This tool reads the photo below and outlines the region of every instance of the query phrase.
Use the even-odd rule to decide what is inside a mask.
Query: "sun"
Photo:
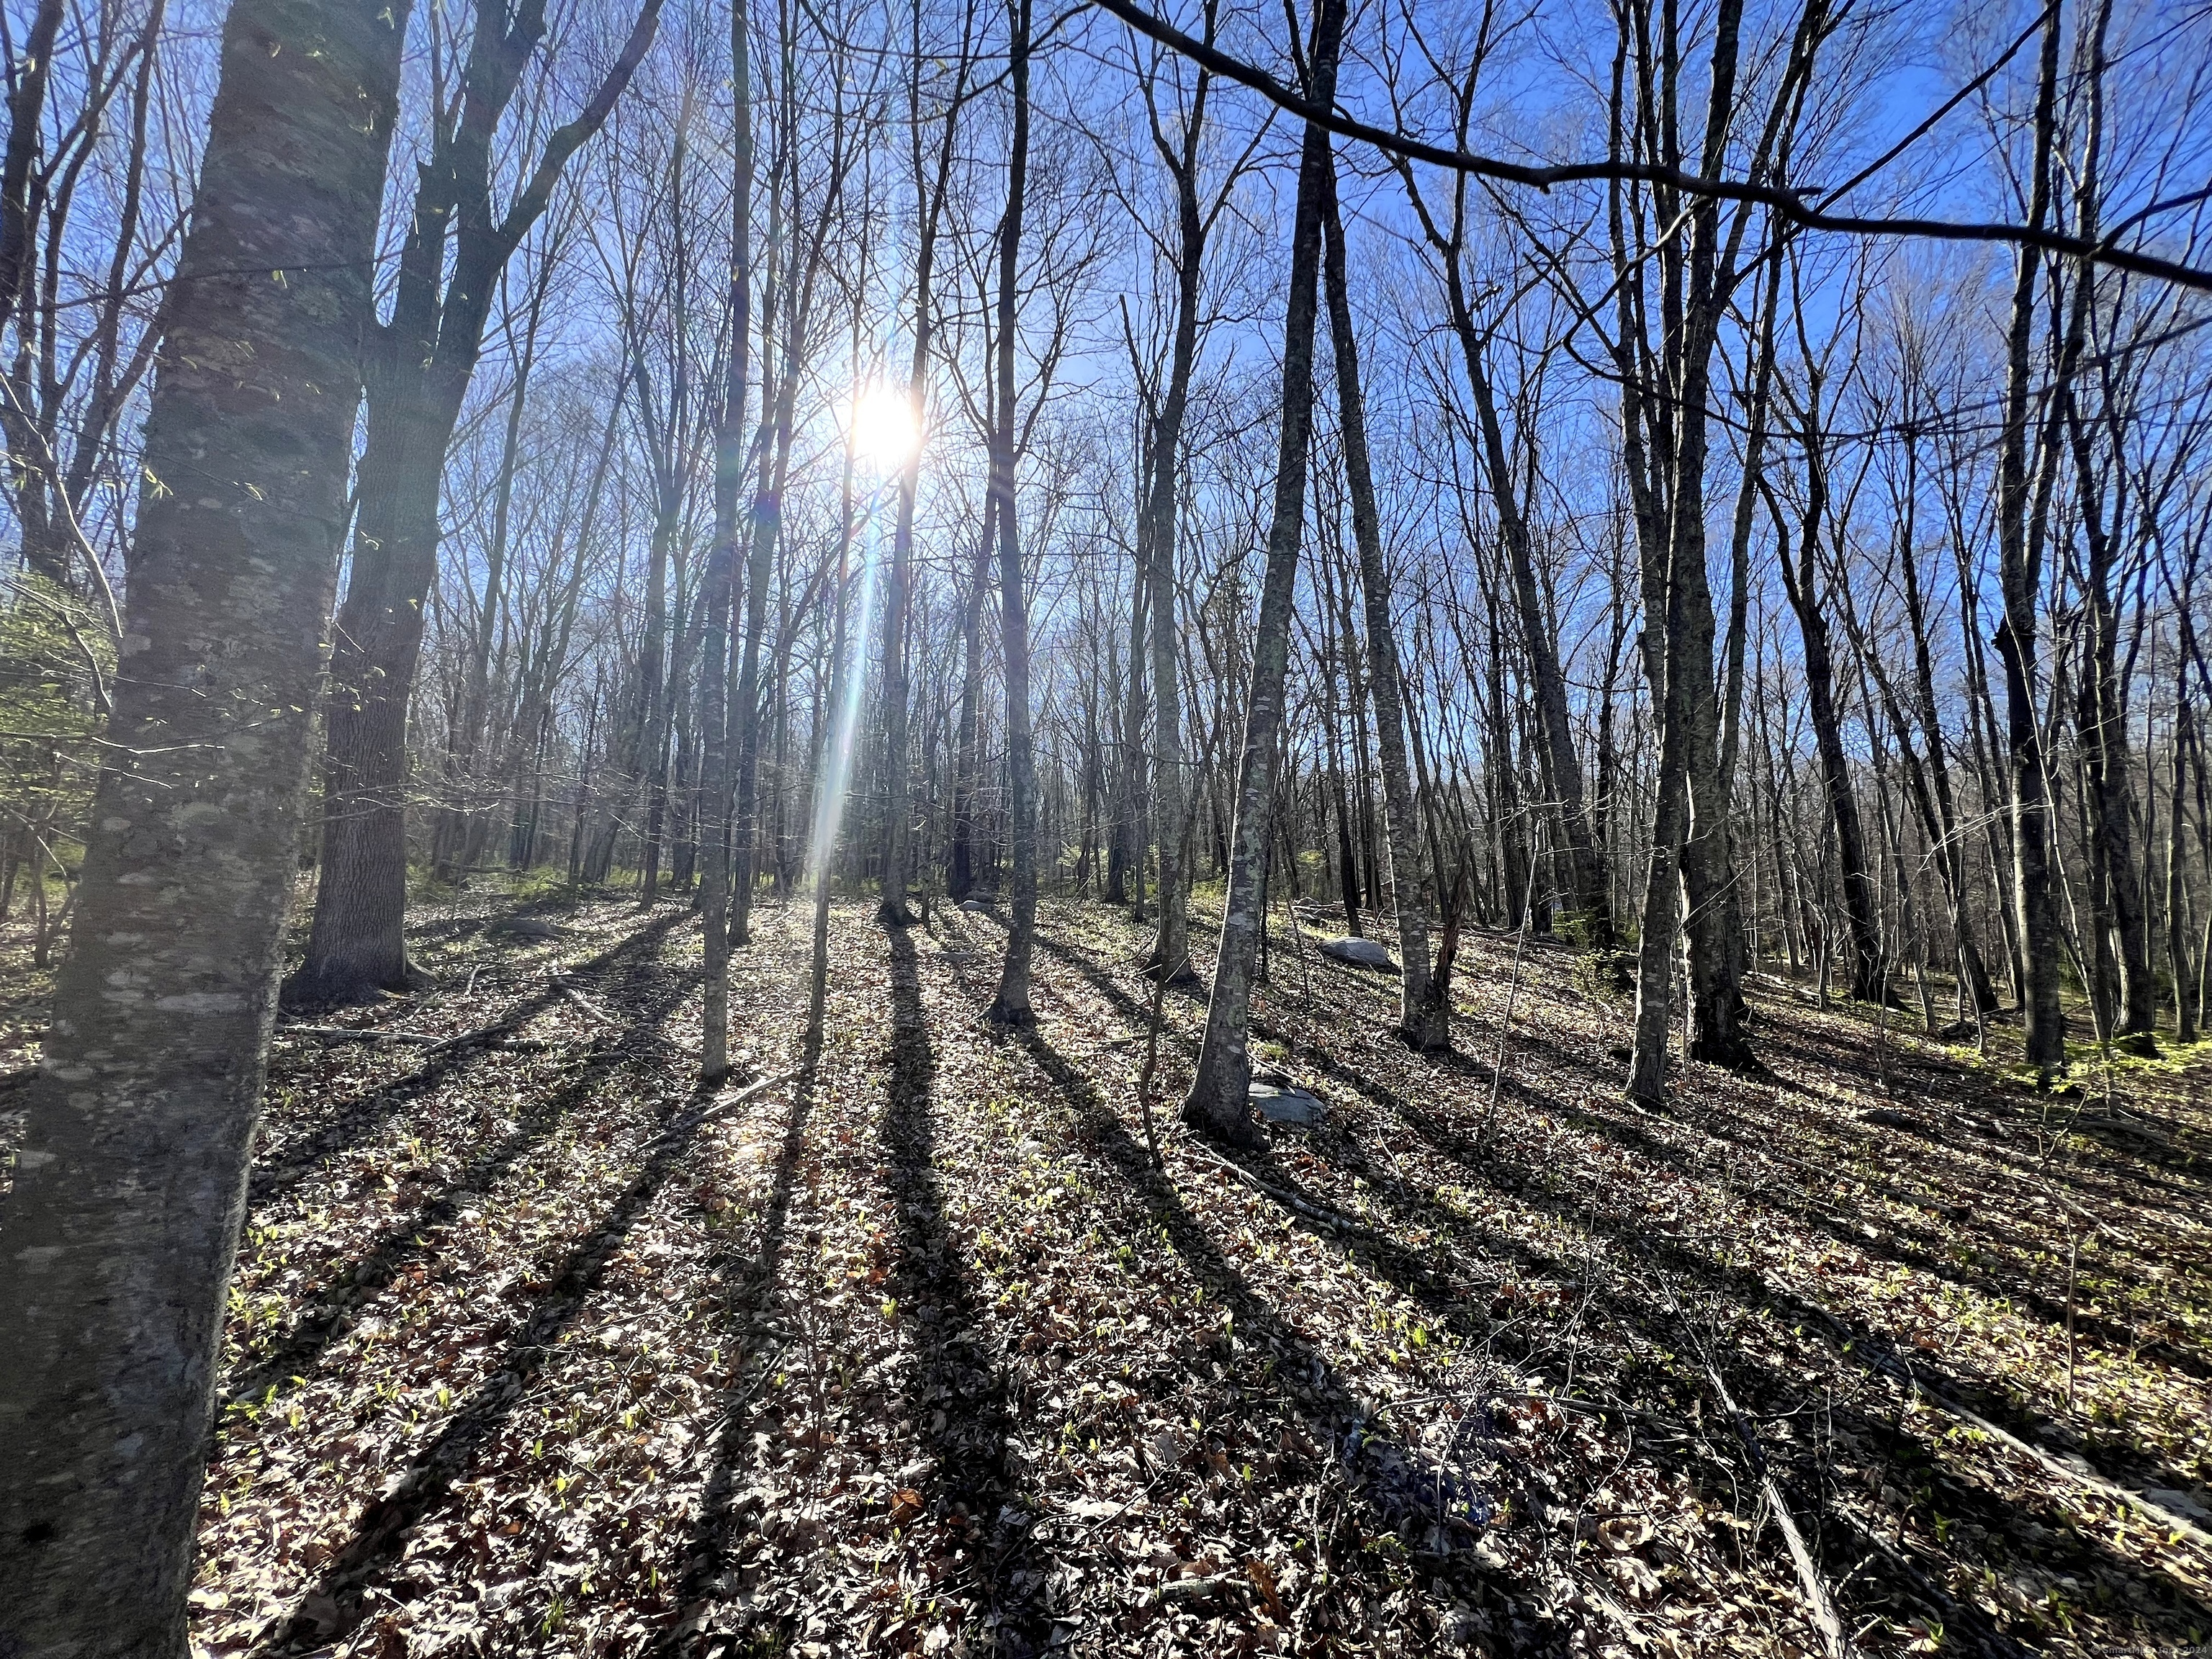
[[[879,382],[857,389],[850,407],[849,436],[855,457],[886,467],[900,465],[910,459],[919,447],[921,429],[911,401],[904,392]]]

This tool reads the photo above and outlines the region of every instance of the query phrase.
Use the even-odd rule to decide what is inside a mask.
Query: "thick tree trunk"
[[[1313,396],[1313,344],[1318,307],[1317,280],[1332,161],[1327,130],[1309,123],[1304,134],[1294,216],[1284,342],[1281,426],[1265,572],[1247,696],[1226,900],[1206,1025],[1195,1079],[1181,1112],[1194,1127],[1237,1142],[1250,1139],[1249,1027],[1250,996],[1266,917],[1266,889],[1296,577],[1304,514]],[[1344,19],[1344,0],[1320,0],[1311,49],[1307,96],[1323,108],[1332,102]]]
[[[191,222],[162,325],[166,344],[151,398],[126,630],[132,669],[115,688],[112,761],[100,779],[71,948],[58,980],[40,1073],[27,1086],[0,1276],[0,1651],[51,1659],[170,1659],[185,1650],[185,1607],[228,1279],[240,1224],[297,847],[320,641],[332,594],[370,299],[370,274],[408,7],[380,0],[236,0],[224,26],[222,70]]]
[[[324,764],[324,810],[319,877],[306,961],[287,988],[287,996],[301,1002],[364,1002],[408,987],[411,972],[403,935],[408,877],[405,801],[409,768],[405,739],[409,702],[425,624],[423,598],[435,573],[441,469],[459,411],[459,400],[418,384],[396,383],[379,369],[370,374],[368,439],[360,461],[354,566],[333,634]]]
[[[306,961],[287,993],[302,1001],[367,1001],[409,981],[404,931],[408,856],[404,807],[407,714],[437,556],[439,500],[444,460],[477,358],[501,271],[522,237],[543,214],[569,155],[603,125],[654,36],[662,0],[645,0],[622,52],[582,111],[550,137],[527,182],[502,218],[490,205],[491,138],[546,27],[542,1],[479,0],[463,110],[421,170],[389,323],[376,329],[368,374],[368,429],[357,482],[359,507],[351,573],[335,634],[328,701],[321,868]]]

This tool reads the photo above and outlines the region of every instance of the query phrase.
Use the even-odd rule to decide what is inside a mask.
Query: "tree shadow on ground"
[[[1627,1259],[1650,1258],[1670,1285],[1745,1314],[1765,1308],[1814,1347],[1854,1358],[1881,1376],[1888,1370],[1923,1376],[2000,1421],[2019,1416],[1999,1383],[1932,1368],[1922,1355],[1901,1356],[1888,1339],[1859,1320],[1840,1317],[1758,1273],[1716,1259],[1681,1240],[1655,1237],[1633,1217],[1617,1217],[1554,1190],[1547,1170],[1470,1139],[1462,1129],[1329,1054],[1255,1022],[1255,1029],[1395,1115],[1476,1182],[1588,1230]],[[1928,1508],[1992,1538],[2018,1537],[2024,1521],[2039,1533],[2039,1554],[2063,1565],[2101,1567],[2132,1581],[2137,1594],[2193,1617],[2212,1613],[2196,1595],[2076,1524],[2063,1507],[2020,1502],[1931,1467],[1924,1446],[1864,1401],[1828,1406],[1832,1421],[1882,1448],[1896,1469],[1919,1466]],[[2019,1653],[2018,1644],[1981,1608],[1960,1601],[1838,1512],[1834,1530],[1847,1546],[1855,1538],[1880,1565],[1853,1599],[1901,1598],[1929,1607],[1990,1653]],[[1478,1340],[1498,1342],[1505,1334],[1450,1295],[1451,1286],[1424,1252],[1403,1246],[1381,1227],[1352,1224],[1339,1232],[1381,1276]],[[1631,1296],[1618,1284],[1595,1296],[1603,1311],[1666,1352],[1685,1352],[1687,1337],[1670,1287],[1663,1296]],[[1778,1417],[1802,1413],[1802,1376],[1735,1359],[1739,1398],[1777,1407]],[[1451,1238],[1465,1230],[1465,1219],[1439,1210],[1432,1200],[1367,1164],[1359,1171],[1400,1213]],[[1291,1199],[1285,1218],[1303,1219],[1296,1204],[1329,1205],[1265,1150],[1236,1156],[1255,1178]],[[1638,1127],[1622,1139],[1691,1179],[1712,1181],[1685,1152]],[[1080,952],[1054,952],[1133,1019],[1148,1013]],[[1707,1446],[1705,1460],[1676,1460],[1703,1484],[1719,1473],[1733,1483],[1741,1474],[1731,1452]],[[1676,1409],[1703,1389],[1702,1378],[1662,1367],[1645,1381],[1671,1381],[1657,1404]],[[1818,1492],[1826,1475],[1818,1465],[1775,1459],[1793,1492]],[[1525,1269],[1560,1273],[1570,1263],[1540,1261],[1502,1236],[1493,1240]],[[2148,1465],[2150,1484],[2190,1484],[2153,1459]],[[1565,1110],[1533,1090],[1528,1105]],[[1808,1507],[1815,1517],[1832,1512],[1817,1501]],[[1601,1133],[1629,1126],[1593,1122]]]
[[[803,1161],[807,1127],[819,1098],[819,1068],[810,1066],[796,1084],[761,1218],[758,1242],[750,1256],[732,1249],[715,1262],[715,1271],[730,1283],[726,1315],[744,1358],[738,1376],[725,1397],[713,1468],[703,1491],[701,1510],[687,1540],[676,1583],[676,1620],[654,1644],[655,1654],[677,1655],[706,1648],[702,1629],[714,1606],[730,1588],[724,1581],[725,1565],[738,1551],[747,1527],[757,1525],[758,1494],[743,1490],[744,1455],[758,1414],[746,1409],[776,1368],[787,1336],[781,1321],[780,1273],[793,1203]]]
[[[1288,1425],[1300,1425],[1326,1448],[1323,1467],[1364,1516],[1359,1529],[1366,1535],[1393,1532],[1407,1543],[1422,1568],[1471,1602],[1496,1604],[1531,1590],[1510,1577],[1478,1567],[1466,1547],[1475,1529],[1469,1519],[1498,1501],[1503,1494],[1470,1490],[1454,1469],[1443,1468],[1380,1423],[1375,1407],[1249,1283],[1102,1096],[1091,1077],[1032,1027],[1014,1037],[1059,1091],[1073,1112],[1078,1145],[1114,1178],[1182,1261],[1186,1268],[1231,1314],[1237,1351],[1268,1356],[1255,1375],[1251,1359],[1243,1361],[1236,1385]],[[1515,1653],[1547,1652],[1565,1644],[1566,1628],[1521,1622]]]
[[[1050,1626],[1034,1594],[1039,1576],[1026,1569],[1032,1522],[1009,1465],[1007,1441],[1013,1414],[1006,1379],[981,1342],[985,1315],[961,1261],[961,1245],[945,1223],[943,1188],[936,1166],[936,1058],[921,994],[918,956],[908,928],[890,929],[891,1073],[879,1137],[884,1176],[896,1218],[900,1249],[885,1285],[913,1340],[912,1364],[903,1369],[904,1406],[933,1468],[917,1480],[927,1525],[908,1547],[951,1558],[951,1566],[939,1591],[965,1590],[980,1606],[968,1621],[995,1632],[996,1650],[1014,1659],[1042,1648]]]
[[[249,1206],[261,1207],[297,1187],[331,1157],[374,1135],[416,1101],[431,1094],[463,1071],[472,1068],[495,1051],[477,1046],[442,1051],[429,1056],[410,1071],[330,1104],[319,1125],[257,1157],[249,1183]],[[586,975],[619,967],[649,975],[653,952],[682,916],[673,913],[642,926],[571,970],[567,976]],[[562,989],[549,979],[509,1009],[508,1017],[516,1028],[562,1000]]]
[[[434,1252],[439,1231],[453,1224],[469,1204],[487,1195],[505,1176],[555,1134],[574,1106],[587,1099],[626,1063],[616,1034],[603,1034],[568,1062],[570,1069],[558,1087],[536,1096],[507,1136],[480,1150],[458,1174],[395,1222],[359,1255],[325,1270],[320,1288],[306,1293],[290,1326],[271,1342],[258,1344],[246,1370],[226,1379],[219,1410],[260,1400],[292,1377],[307,1373],[342,1334],[349,1312],[388,1286],[409,1263]],[[638,1013],[636,1027],[657,1028],[684,1000],[681,990],[666,990]]]
[[[1533,1167],[1507,1179],[1512,1155],[1495,1148],[1482,1158],[1449,1126],[1370,1079],[1363,1085],[1475,1181],[1602,1239],[1614,1260],[1648,1262],[1661,1278],[1660,1291],[1638,1293],[1617,1275],[1602,1286],[1580,1286],[1599,1310],[1662,1352],[1687,1352],[1696,1346],[1676,1303],[1674,1286],[1739,1315],[1769,1310],[1783,1329],[1795,1328],[1804,1346],[1854,1360],[1878,1377],[1917,1376],[2033,1438],[2042,1429],[2025,1421],[2001,1382],[1905,1353],[1886,1335],[1856,1317],[1838,1315],[1763,1273],[1716,1259],[1687,1241],[1655,1234],[1633,1218],[1553,1193]],[[2115,1572],[2132,1581],[2142,1595],[2188,1615],[2212,1620],[2212,1607],[2158,1572],[2119,1553],[2058,1507],[2028,1507],[1984,1486],[1954,1479],[1929,1463],[1923,1446],[1869,1399],[1824,1401],[1830,1424],[1884,1451],[1893,1469],[1915,1469],[1928,1510],[1991,1537],[2019,1536],[2024,1521],[2041,1528],[2045,1560]],[[1923,1574],[1916,1581],[1890,1557],[1866,1581],[1885,1593],[1925,1601],[1930,1592],[1946,1595],[1939,1613],[1992,1651],[2017,1652],[2015,1641],[1981,1609],[1948,1597]],[[1806,1409],[1803,1377],[1738,1354],[1720,1356],[1740,1402],[1779,1418]],[[1363,1259],[1416,1301],[1436,1307],[1435,1278],[1419,1257],[1372,1226],[1358,1234]],[[1362,1174],[1393,1207],[1452,1234],[1455,1218],[1370,1167]],[[1704,1387],[1690,1371],[1646,1365],[1641,1381],[1672,1385],[1638,1402],[1679,1413]],[[1327,1202],[1263,1150],[1238,1160],[1292,1199]],[[1796,1492],[1818,1492],[1824,1476],[1802,1456],[1794,1465],[1778,1454]],[[2152,1485],[2186,1486],[2190,1482],[2158,1460],[2136,1457],[2134,1467]],[[1544,1261],[1500,1236],[1491,1239],[1524,1267],[1558,1273],[1571,1270],[1565,1261]],[[1443,1310],[1472,1338],[1498,1342],[1504,1334],[1463,1309]],[[1717,1468],[1735,1478],[1734,1459],[1710,1449],[1704,1464],[1684,1459],[1684,1471],[1708,1480]],[[1838,1514],[1846,1539],[1863,1534]],[[1836,1514],[1831,1506],[1812,1503],[1814,1515]],[[1655,1462],[1673,1461],[1647,1443]]]
[[[486,1378],[360,1518],[352,1538],[335,1550],[295,1614],[255,1646],[255,1654],[274,1656],[331,1650],[369,1614],[375,1579],[402,1554],[410,1531],[450,1501],[456,1485],[496,1439],[497,1432],[585,1305],[630,1232],[678,1167],[713,1113],[713,1103],[692,1101],[665,1113],[644,1147],[641,1165],[593,1228],[567,1256],[528,1318],[510,1336]],[[313,1617],[306,1609],[310,1604],[335,1609],[335,1616]]]

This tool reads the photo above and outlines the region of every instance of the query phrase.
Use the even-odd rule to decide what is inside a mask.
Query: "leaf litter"
[[[417,920],[416,945],[441,988],[349,1019],[432,1041],[354,1043],[280,1029],[230,1315],[191,1620],[199,1654],[1820,1654],[1809,1571],[1851,1651],[2181,1655],[2212,1652],[2207,1314],[2212,1297],[2197,1066],[2091,1067],[2084,1093],[2038,1096],[1996,1065],[1902,1034],[1874,1009],[1816,1010],[1780,981],[1756,988],[1764,1078],[1686,1067],[1660,1116],[1620,1103],[1626,1015],[1560,947],[1534,946],[1501,1043],[1514,939],[1471,936],[1459,981],[1461,1058],[1421,1060],[1388,1036],[1395,986],[1278,945],[1254,1010],[1255,1060],[1329,1108],[1231,1159],[1169,1126],[1154,1170],[1134,1093],[1152,996],[1133,963],[1142,931],[1102,906],[1044,906],[1033,1031],[987,1024],[1001,933],[989,912],[948,911],[890,936],[858,908],[836,912],[825,1053],[801,1073],[806,917],[769,902],[734,963],[736,1080],[698,1093],[696,923],[678,908],[592,902],[541,939],[478,902]],[[1204,1021],[1200,995],[1166,997],[1157,1116],[1170,1125]],[[1769,1493],[1803,1538],[1796,1565]]]

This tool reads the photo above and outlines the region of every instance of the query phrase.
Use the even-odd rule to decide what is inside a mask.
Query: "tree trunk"
[[[699,821],[704,982],[701,1080],[711,1083],[727,1074],[728,1066],[730,769],[728,765],[728,667],[744,466],[744,428],[749,390],[751,313],[750,216],[754,166],[748,0],[732,0],[730,26],[733,107],[732,141],[733,185],[731,214],[732,240],[727,293],[727,354],[724,387],[714,433],[713,539],[702,579],[704,621],[700,686],[702,763]]]
[[[151,396],[128,611],[132,671],[118,680],[70,947],[58,980],[40,1073],[27,1085],[0,1281],[0,1650],[29,1656],[169,1656],[185,1650],[185,1602],[227,1285],[240,1224],[297,848],[319,646],[332,595],[371,293],[374,246],[409,8],[375,0],[236,0],[223,27],[222,68],[192,217],[162,323],[166,344]]]
[[[878,908],[886,926],[907,923],[906,886],[915,857],[909,846],[912,813],[908,805],[910,695],[908,642],[914,581],[914,546],[928,368],[935,319],[932,295],[937,240],[953,161],[960,109],[969,95],[973,59],[964,31],[934,165],[933,183],[923,196],[915,253],[915,320],[908,390],[916,441],[902,470],[885,606],[883,680],[886,808]],[[922,0],[915,0],[908,91],[910,155],[918,191],[924,182],[921,143]],[[964,867],[947,882],[962,897],[972,884]],[[953,861],[962,864],[968,848],[962,841]]]
[[[351,573],[335,633],[327,711],[321,867],[306,961],[287,992],[301,1001],[367,1001],[409,982],[403,934],[406,896],[406,720],[438,550],[438,509],[444,460],[478,356],[500,272],[525,234],[544,212],[568,156],[604,124],[655,33],[662,0],[645,0],[623,49],[582,112],[549,137],[534,170],[503,218],[490,206],[491,139],[545,27],[543,0],[479,0],[462,116],[440,136],[432,161],[422,167],[389,324],[374,328],[365,386],[370,410],[356,491],[360,501]],[[459,231],[448,272],[448,231]]]
[[[2027,981],[2026,1060],[2045,1077],[2064,1065],[2065,1021],[2060,1000],[2061,941],[2054,884],[2055,830],[2035,696],[2037,611],[2040,591],[2043,517],[2048,511],[2049,489],[2034,489],[2029,465],[2029,406],[2043,370],[2030,353],[2040,252],[2025,246],[2020,251],[2008,339],[2008,366],[1997,468],[1998,525],[2003,614],[1995,640],[2004,669],[2010,761],[2018,927]],[[2055,9],[2045,22],[2035,109],[2028,225],[2039,231],[2047,221],[2051,194],[2061,16]]]
[[[1402,681],[1367,443],[1356,336],[1349,303],[1345,241],[1335,192],[1333,156],[1327,175],[1324,271],[1338,389],[1345,463],[1364,606],[1364,620],[1382,777],[1387,884],[1395,909],[1401,969],[1399,1036],[1419,1051],[1438,1051],[1451,1045],[1449,997],[1431,980],[1427,917],[1422,903],[1418,822],[1407,743]]]
[[[1799,527],[1794,562],[1778,501],[1768,495],[1780,549],[1778,558],[1786,596],[1800,625],[1808,715],[1813,726],[1824,794],[1837,842],[1840,877],[1852,947],[1851,995],[1863,1002],[1887,1002],[1885,959],[1863,830],[1841,732],[1841,716],[1835,694],[1833,653],[1819,588],[1817,549],[1827,509],[1826,465],[1820,451],[1826,440],[1820,427],[1820,380],[1816,372],[1809,376],[1802,433],[1808,456],[1808,500]]]
[[[989,487],[994,500],[1001,603],[1002,651],[1007,704],[1008,836],[1012,858],[1009,931],[1001,976],[990,1012],[993,1020],[1007,1024],[1030,1024],[1030,980],[1037,897],[1038,811],[1030,708],[1030,645],[1016,499],[1017,420],[1015,365],[1019,246],[1023,227],[1029,135],[1030,38],[1031,0],[1008,0],[1012,29],[1009,49],[1012,110],[1006,204],[1000,228],[996,331],[996,422],[992,434]]]
[[[1210,78],[1202,70],[1197,75],[1179,163],[1175,166],[1177,209],[1176,305],[1168,381],[1151,445],[1152,481],[1145,511],[1146,579],[1148,582],[1154,728],[1151,818],[1158,847],[1157,929],[1145,959],[1151,972],[1178,981],[1197,978],[1188,959],[1188,902],[1195,794],[1185,775],[1177,617],[1178,489],[1183,430],[1199,345],[1200,286],[1207,231],[1197,196],[1197,169]],[[1212,39],[1218,5],[1209,0],[1205,10],[1205,38]]]
[[[2068,423],[2072,429],[2081,527],[2087,549],[2084,599],[2085,623],[2076,712],[2088,830],[2091,887],[2098,936],[2099,983],[2094,988],[2107,1031],[2122,1036],[2145,1037],[2155,1029],[2157,998],[2143,883],[2133,851],[2133,830],[2136,809],[2129,761],[2124,687],[2118,661],[2118,616],[2112,592],[2117,524],[2108,525],[2087,434],[2070,393],[2066,396]],[[2115,942],[2118,985],[2106,983]]]
[[[1318,305],[1317,276],[1332,160],[1327,130],[1309,122],[1304,133],[1294,217],[1284,343],[1281,425],[1262,594],[1254,643],[1237,780],[1228,890],[1206,1024],[1195,1080],[1182,1109],[1184,1121],[1234,1141],[1250,1139],[1249,1027],[1250,994],[1266,915],[1266,882],[1297,568],[1304,520],[1313,399],[1313,344]],[[1333,102],[1344,15],[1344,0],[1320,0],[1314,27],[1307,96],[1322,108]]]

